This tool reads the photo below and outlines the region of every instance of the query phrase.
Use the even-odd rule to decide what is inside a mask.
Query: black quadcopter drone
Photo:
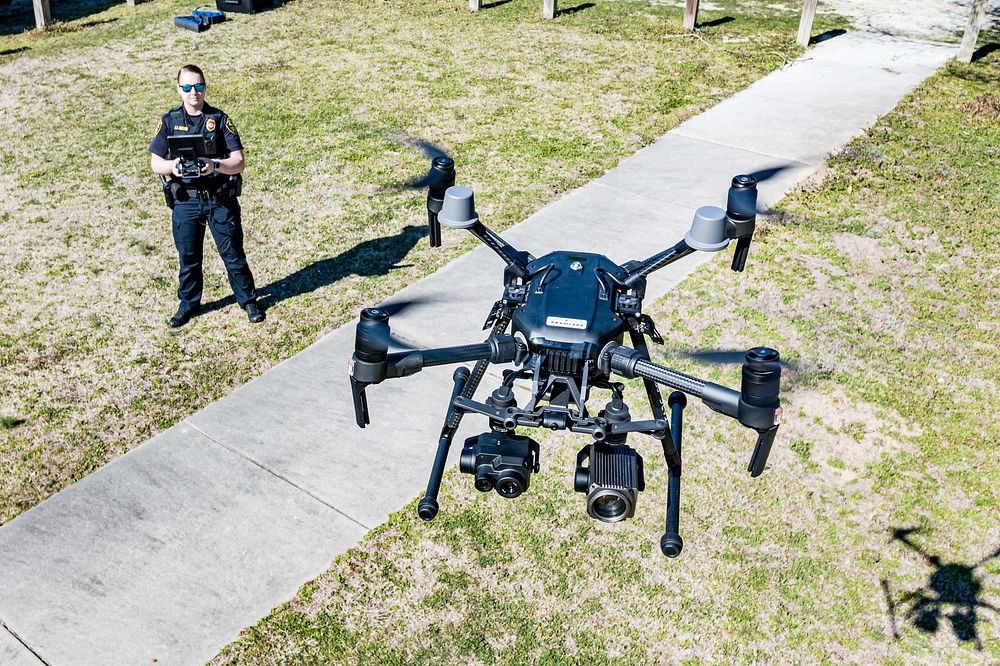
[[[460,458],[460,471],[475,476],[475,487],[484,493],[493,490],[505,498],[516,498],[528,489],[531,473],[539,470],[539,444],[514,432],[517,427],[546,428],[590,435],[594,441],[582,448],[577,456],[574,489],[587,495],[587,514],[599,521],[616,522],[634,516],[638,493],[644,489],[643,458],[625,442],[630,433],[648,434],[661,443],[669,474],[665,532],[659,546],[666,557],[678,557],[684,544],[678,532],[681,461],[682,414],[688,393],[759,434],[747,471],[755,478],[763,471],[780,422],[779,384],[781,371],[778,351],[761,346],[746,351],[739,392],[650,362],[645,337],[663,344],[651,318],[641,312],[647,275],[698,250],[714,252],[737,240],[732,270],[743,271],[756,221],[757,179],[746,174],[734,177],[728,193],[727,210],[711,206],[699,207],[690,230],[678,244],[644,260],[617,264],[600,254],[557,251],[538,258],[516,249],[481,223],[475,211],[473,190],[455,186],[454,160],[439,154],[421,184],[430,186],[427,201],[431,246],[440,246],[440,225],[468,230],[505,261],[503,296],[494,305],[484,326],[491,334],[480,344],[389,353],[389,314],[384,307],[363,309],[356,330],[355,350],[349,368],[357,424],[362,428],[370,422],[365,388],[386,380],[415,374],[425,367],[476,361],[474,368],[459,367],[453,374],[454,384],[425,496],[417,505],[422,520],[433,520],[439,509],[437,498],[452,440],[465,413],[487,416],[491,431],[466,439]],[[654,419],[633,421],[623,398],[624,385],[612,379],[642,377]],[[490,364],[514,364],[484,403],[472,399]],[[589,412],[586,403],[594,388],[610,391],[611,399],[595,416]],[[513,387],[516,381],[530,382],[531,400],[522,407],[516,403]],[[657,384],[676,389],[666,400],[671,412],[669,422]],[[632,347],[621,346],[627,333]]]

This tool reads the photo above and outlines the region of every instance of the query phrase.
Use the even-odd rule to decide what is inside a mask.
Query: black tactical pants
[[[210,229],[219,253],[225,264],[230,284],[240,306],[256,299],[255,286],[243,247],[243,234],[240,205],[235,197],[225,201],[217,201],[192,195],[185,201],[176,200],[172,215],[173,236],[179,257],[179,282],[178,295],[182,307],[194,307],[201,302],[203,287],[202,263],[203,259],[204,231],[206,224]]]

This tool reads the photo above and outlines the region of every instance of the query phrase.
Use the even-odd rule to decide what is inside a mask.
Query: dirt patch
[[[971,10],[972,0],[820,0],[820,11],[829,11],[851,18],[853,25],[859,29],[903,37],[937,40],[951,40],[960,37],[966,26]],[[1000,23],[1000,12],[987,11],[987,27],[996,28]]]
[[[971,119],[984,122],[1000,120],[1000,97],[993,95],[981,95],[971,102],[964,103],[959,107],[969,115]]]

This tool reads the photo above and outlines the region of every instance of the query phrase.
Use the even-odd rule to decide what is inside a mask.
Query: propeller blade
[[[731,364],[741,364],[745,361],[746,355],[746,350],[704,350],[702,351],[692,351],[682,352],[684,356],[699,362],[722,365]],[[795,370],[795,365],[784,358],[779,361],[780,366],[784,369]]]
[[[735,351],[726,351],[716,350],[714,351],[706,351],[686,352],[685,356],[698,361],[706,363],[719,364],[743,364],[746,354],[745,350]]]
[[[748,174],[756,179],[758,183],[768,180],[785,171],[791,168],[791,163],[777,166],[756,171]]]
[[[415,149],[431,160],[440,157],[452,159],[444,149],[427,141],[404,136],[396,136],[396,140],[405,145]],[[447,182],[448,175],[432,167],[425,175],[403,183],[398,187],[409,189],[421,189],[427,187],[436,188]]]
[[[420,178],[403,183],[401,187],[407,189],[422,189],[428,187],[434,189],[448,181],[449,176],[437,169],[431,168],[425,175]]]
[[[450,157],[445,151],[444,149],[429,142],[423,140],[415,139],[403,138],[402,142],[421,151],[425,156],[431,159],[441,156]]]
[[[759,184],[768,180],[787,170],[792,168],[792,164],[787,163],[751,172],[747,174],[755,179]],[[770,211],[769,207],[759,203],[756,207],[756,212],[760,215],[768,215]]]
[[[399,300],[391,300],[375,307],[389,315],[391,325],[391,318],[404,312],[413,307],[423,305],[432,301],[429,299],[401,299]],[[417,349],[410,344],[399,339],[394,336],[390,333],[384,336],[378,336],[381,341],[391,349],[404,351]]]
[[[431,302],[427,299],[402,299],[387,302],[375,307],[385,312],[391,317],[395,316],[404,312],[412,307],[422,305]]]

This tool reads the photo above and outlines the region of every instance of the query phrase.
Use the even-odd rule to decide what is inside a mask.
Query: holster
[[[170,178],[160,175],[161,185],[164,198],[167,207],[172,210],[174,207],[176,199],[173,186],[174,184]]]
[[[237,174],[229,176],[224,184],[219,188],[217,196],[219,201],[226,201],[238,197],[242,194],[242,184],[243,180],[241,174]]]

